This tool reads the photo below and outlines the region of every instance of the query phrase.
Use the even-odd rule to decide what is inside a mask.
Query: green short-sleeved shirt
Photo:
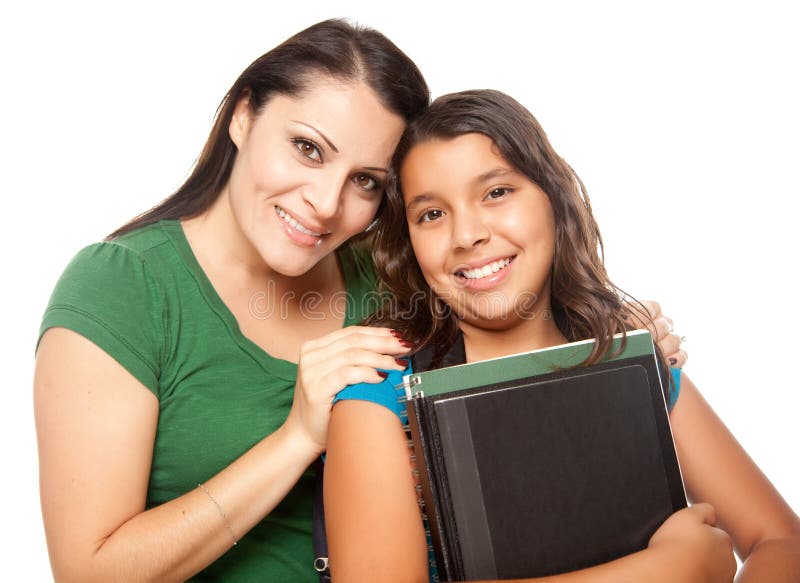
[[[297,364],[274,358],[243,336],[233,315],[223,303],[195,259],[178,221],[163,221],[107,242],[92,245],[77,253],[57,284],[43,319],[39,337],[50,327],[64,327],[78,332],[107,352],[159,398],[160,408],[146,505],[150,508],[181,495],[210,478],[283,423],[291,407]],[[192,581],[314,581],[318,578],[312,567],[311,518],[313,475],[308,471],[284,500],[234,547]],[[338,253],[347,288],[345,325],[355,324],[368,314],[375,278],[371,263],[365,255],[349,248]],[[254,313],[266,317],[279,314],[280,305],[266,297],[254,299]]]

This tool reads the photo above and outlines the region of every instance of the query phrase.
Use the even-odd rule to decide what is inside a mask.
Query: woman
[[[310,532],[312,475],[307,468],[325,447],[331,400],[336,391],[350,383],[381,381],[376,369],[400,369],[394,358],[408,353],[409,346],[386,329],[353,327],[369,310],[374,277],[369,260],[352,240],[368,229],[381,202],[390,157],[404,126],[428,106],[428,89],[416,66],[380,33],[329,20],[310,27],[255,61],[237,80],[222,103],[208,141],[191,176],[173,196],[97,244],[82,250],[63,274],[44,317],[37,357],[35,395],[43,512],[52,566],[57,580],[98,581],[120,580],[201,581],[315,580]]]
[[[428,87],[415,65],[381,33],[329,20],[308,28],[253,62],[228,92],[198,163],[184,185],[167,200],[76,257],[58,283],[42,325],[36,365],[35,404],[41,468],[41,493],[48,545],[55,578],[60,581],[183,581],[195,575],[202,581],[313,580],[310,522],[311,462],[324,450],[331,396],[346,383],[381,380],[375,369],[398,367],[394,357],[408,350],[389,330],[345,326],[361,321],[373,280],[369,261],[349,240],[367,229],[380,205],[388,162],[405,124],[429,105]]]
[[[385,312],[375,314],[371,321],[394,327],[420,347],[434,346],[434,367],[440,366],[451,347],[461,342],[467,363],[589,338],[598,339],[587,363],[595,362],[607,351],[613,334],[625,331],[627,308],[607,275],[599,251],[602,242],[582,184],[569,166],[554,152],[538,122],[519,103],[497,91],[475,91],[441,97],[406,129],[391,164],[398,179],[388,190],[386,206],[377,226],[374,251],[378,273],[392,299]],[[645,550],[597,567],[535,581],[571,582],[638,581],[730,581],[736,568],[730,542],[744,562],[739,581],[794,581],[800,571],[800,521],[711,410],[685,374],[672,395],[671,423],[688,493],[699,504],[675,513],[656,531]],[[395,409],[397,373],[392,370],[384,383],[347,387],[332,413],[325,477],[325,504],[331,572],[335,581],[428,581],[428,560],[404,431]]]

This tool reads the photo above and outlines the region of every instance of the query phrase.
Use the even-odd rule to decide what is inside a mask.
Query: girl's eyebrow
[[[483,183],[503,176],[517,174],[517,172],[512,169],[505,167],[498,167],[487,171],[479,175],[472,180],[473,184],[478,185]],[[425,202],[431,201],[434,197],[431,193],[426,192],[413,197],[406,206],[406,211],[409,212],[416,206]]]
[[[422,193],[412,198],[406,206],[406,211],[408,212],[414,207],[418,205],[433,199],[433,195],[426,193]]]
[[[474,184],[478,185],[496,178],[517,173],[513,169],[502,167],[497,167],[481,174],[476,177],[473,181]],[[429,193],[423,193],[412,198],[406,206],[406,211],[410,211],[414,206],[429,201],[435,197]]]
[[[514,170],[504,167],[498,167],[483,173],[476,177],[473,182],[476,184],[478,184],[503,176],[510,174],[517,174]]]

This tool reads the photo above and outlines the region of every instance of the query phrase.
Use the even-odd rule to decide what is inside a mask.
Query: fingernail
[[[413,348],[414,344],[404,339],[400,332],[396,330],[392,329],[391,332],[392,336],[405,348]]]
[[[677,364],[677,359],[675,358],[669,358],[669,361],[670,365],[674,365],[673,366]]]
[[[398,358],[395,359],[396,364],[405,368],[408,366],[408,362],[404,359]]]
[[[379,376],[384,379],[388,377],[388,373],[387,373],[383,371],[376,371]]]

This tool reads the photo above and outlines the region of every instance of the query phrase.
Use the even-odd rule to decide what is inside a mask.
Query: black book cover
[[[591,347],[589,343],[576,343],[541,351],[406,376],[410,430],[420,476],[421,491],[435,549],[440,580],[501,579],[552,575],[602,563],[645,548],[651,535],[670,514],[687,505],[651,339],[647,333],[629,333],[624,352],[614,358],[589,367],[564,369],[571,363],[579,363]]]

